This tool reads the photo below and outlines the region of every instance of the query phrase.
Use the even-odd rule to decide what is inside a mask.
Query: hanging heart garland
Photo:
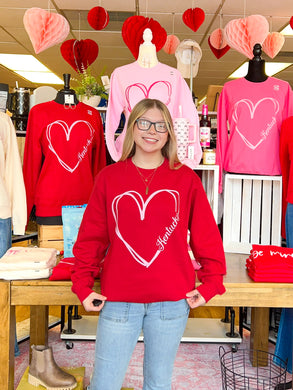
[[[81,73],[88,68],[89,65],[93,63],[96,59],[98,55],[99,49],[98,44],[94,41],[90,39],[82,40],[79,41],[74,39],[72,39],[64,42],[61,46],[60,50],[61,54],[65,61],[69,63],[69,64],[76,72]]]
[[[61,15],[57,13],[52,13],[47,11],[40,8],[33,7],[27,10],[24,15],[23,20],[24,25],[25,29],[28,34],[34,49],[35,53],[37,54],[65,40],[70,30],[69,22]]]
[[[263,41],[262,49],[269,57],[273,59],[280,51],[283,46],[285,41],[285,36],[278,32],[273,32],[268,34],[264,42]]]
[[[175,52],[177,48],[180,43],[180,41],[178,37],[174,35],[168,35],[165,43],[163,47],[163,51],[167,53],[168,54],[175,54]]]
[[[109,21],[109,16],[108,12],[102,7],[98,6],[93,8],[88,12],[87,19],[89,24],[93,29],[97,30],[101,30],[105,28],[108,25]]]
[[[138,57],[139,51],[139,47],[143,42],[143,33],[146,28],[151,29],[153,36],[152,42],[156,47],[157,52],[162,49],[165,43],[167,38],[167,34],[165,29],[160,25],[160,23],[151,18],[146,18],[140,15],[135,15],[126,19],[122,27],[122,37],[125,43],[133,55],[136,60]]]
[[[225,54],[226,54],[230,47],[227,43],[225,38],[223,29],[219,28],[213,31],[208,39],[208,43],[209,45],[211,50],[216,57],[218,59],[219,59]]]
[[[233,48],[247,57],[251,59],[253,58],[253,48],[256,43],[258,43],[262,45],[267,36],[269,32],[269,24],[267,20],[264,16],[258,15],[252,15],[242,19],[236,19],[232,20],[226,25],[224,30],[226,39],[229,46]]]
[[[182,19],[186,26],[187,26],[192,30],[195,32],[197,31],[204,21],[205,17],[205,13],[204,12],[201,8],[195,7],[197,8],[192,8],[188,9],[183,13],[182,18]]]

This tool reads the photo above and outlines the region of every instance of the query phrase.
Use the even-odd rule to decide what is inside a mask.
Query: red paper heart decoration
[[[285,36],[278,32],[273,32],[268,34],[262,46],[263,51],[271,58],[273,59],[279,52],[283,46],[285,41]]]
[[[23,19],[24,27],[28,34],[31,41],[36,54],[37,54],[57,44],[62,42],[67,36],[69,34],[70,28],[68,21],[61,15],[57,13],[52,13],[47,11],[40,8],[33,7],[25,12]]]
[[[146,28],[151,29],[153,36],[152,42],[156,47],[157,52],[162,49],[165,43],[167,38],[167,34],[164,28],[156,21],[151,18],[145,18],[144,16],[137,15],[129,17],[124,21],[122,28],[122,37],[125,43],[130,50],[136,60],[138,57],[139,51],[139,47],[143,42],[143,33]]]
[[[252,15],[242,19],[235,19],[230,21],[225,27],[225,35],[228,45],[243,54],[247,57],[251,59],[253,58],[253,48],[256,43],[258,43],[262,45],[267,36],[269,32],[269,25],[267,20],[264,16],[258,15]]]
[[[91,64],[94,62],[98,55],[99,49],[98,44],[94,41],[90,39],[82,40],[79,41],[74,39],[65,41],[62,45],[60,49],[62,56],[66,62],[68,62],[76,72],[81,73]]]
[[[197,7],[198,8],[192,8],[188,9],[183,13],[182,18],[183,22],[192,30],[193,30],[195,33],[202,24],[205,18],[205,14],[203,10],[202,9]]]
[[[163,47],[163,50],[168,54],[175,54],[175,52],[177,48],[180,43],[180,41],[178,37],[174,35],[168,35],[165,43]]]
[[[87,19],[90,26],[96,30],[101,30],[105,28],[108,25],[109,21],[109,16],[108,12],[102,7],[98,6],[93,8],[88,12]]]
[[[230,46],[226,44],[227,45],[221,48],[222,49],[217,49],[212,45],[210,41],[210,36],[208,39],[208,43],[210,47],[211,50],[216,57],[218,59],[219,59],[223,56],[229,51],[230,47]]]
[[[293,30],[293,15],[290,19],[290,25]]]

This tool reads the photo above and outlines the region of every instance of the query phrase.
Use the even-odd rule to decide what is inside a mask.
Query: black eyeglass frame
[[[137,118],[135,122],[136,123],[139,130],[142,131],[148,131],[151,127],[153,124],[156,131],[156,132],[160,133],[164,133],[168,132],[168,127],[166,123],[167,122],[162,121],[154,122],[152,122],[146,119],[141,118]],[[143,121],[149,123],[149,127],[146,129],[141,129],[139,125],[139,121]],[[159,131],[157,128],[157,124],[162,124],[162,123],[166,126],[166,130],[164,131]]]

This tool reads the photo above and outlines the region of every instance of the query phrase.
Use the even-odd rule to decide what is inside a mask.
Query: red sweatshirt
[[[24,157],[23,169],[27,198],[27,209],[29,217],[33,205],[36,205],[36,215],[41,217],[62,216],[62,205],[77,205],[87,203],[92,190],[95,176],[106,164],[104,135],[100,115],[97,110],[81,102],[73,109],[69,109],[53,101],[36,105],[30,110],[27,129]]]
[[[73,285],[72,289],[78,296],[81,302],[91,293],[97,268],[101,267],[101,292],[110,301],[121,301],[143,303],[162,301],[173,301],[186,298],[186,293],[195,288],[195,272],[188,252],[187,239],[188,228],[190,231],[190,245],[196,259],[202,266],[198,273],[198,277],[203,283],[197,288],[207,301],[215,295],[224,293],[223,276],[226,272],[224,252],[220,235],[199,177],[187,165],[172,171],[167,160],[158,168],[151,181],[148,196],[144,183],[132,161],[129,159],[106,167],[98,175],[80,227],[78,237],[73,250],[76,261],[72,276]],[[150,174],[149,170],[139,169],[146,177]]]

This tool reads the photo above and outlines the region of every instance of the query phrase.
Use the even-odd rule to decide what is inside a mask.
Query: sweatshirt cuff
[[[25,225],[17,225],[13,224],[13,234],[16,235],[24,235],[25,233]]]
[[[207,302],[213,298],[214,296],[219,294],[220,295],[224,294],[226,290],[223,284],[222,283],[216,284],[211,282],[207,282],[202,284],[197,287],[196,288],[203,297],[205,300]]]
[[[88,287],[83,288],[82,291],[76,291],[72,285],[72,291],[76,294],[79,299],[81,303],[81,305],[84,300],[85,299],[93,292],[95,291]]]

